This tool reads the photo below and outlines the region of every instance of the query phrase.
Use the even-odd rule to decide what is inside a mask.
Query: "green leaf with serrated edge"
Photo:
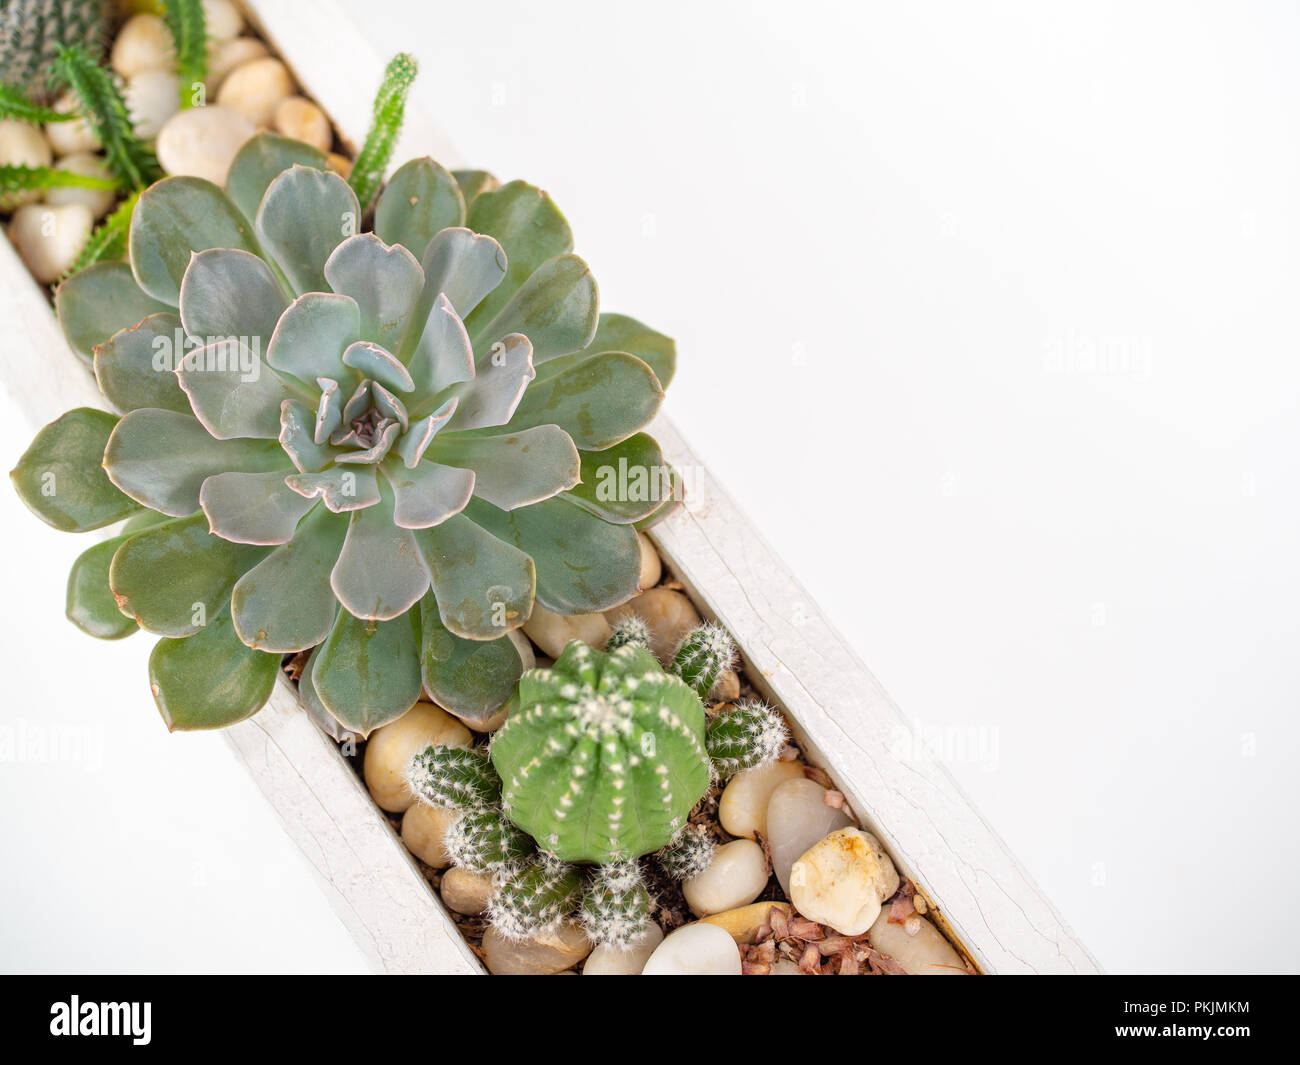
[[[229,607],[231,591],[238,579],[267,555],[267,547],[233,544],[209,533],[206,517],[201,513],[166,523],[129,537],[118,549],[109,568],[109,582],[120,609],[137,620],[146,631],[183,638],[201,630],[213,616]]]
[[[548,260],[573,250],[573,239],[568,223],[548,195],[541,190],[522,181],[513,181],[498,189],[481,193],[469,208],[466,226],[476,233],[493,236],[505,250],[508,264],[506,278],[478,306],[465,322],[468,332],[473,337],[485,323],[490,322],[538,267]]]
[[[343,725],[365,736],[375,729],[403,715],[418,701],[421,691],[418,614],[416,609],[390,621],[368,622],[341,610],[328,637],[318,650],[312,673],[312,683],[323,706]]]
[[[265,131],[259,133],[243,145],[234,157],[226,181],[227,194],[249,222],[254,221],[267,188],[279,174],[297,164],[321,170],[326,169],[326,154],[319,149],[285,136]]]
[[[129,265],[119,262],[106,262],[96,264],[62,282],[56,290],[54,298],[57,316],[65,337],[73,349],[86,360],[92,360],[94,347],[108,340],[121,330],[135,326],[149,316],[160,312],[175,311],[177,303],[169,305],[146,294],[136,282]]]
[[[535,564],[524,552],[500,539],[460,513],[438,525],[415,533],[416,542],[432,580],[432,586],[444,626],[459,637],[472,640],[493,640],[522,625],[531,613],[536,585]]]
[[[485,724],[509,698],[523,671],[523,663],[511,639],[504,636],[494,640],[466,640],[452,633],[442,623],[434,596],[431,592],[420,604],[421,634],[421,664],[424,687],[435,701],[473,726]]]
[[[232,594],[232,616],[242,640],[254,648],[280,653],[297,652],[324,642],[333,625],[337,601],[330,583],[330,573],[338,557],[348,528],[349,516],[336,514],[319,504],[300,524],[292,540],[276,549],[237,581]]]
[[[477,326],[470,334],[480,355],[485,354],[487,346],[512,333],[523,333],[533,343],[533,364],[540,365],[551,359],[579,351],[589,343],[596,329],[598,318],[598,292],[595,280],[585,262],[577,255],[567,254],[547,261],[538,268],[491,321]]]
[[[611,524],[593,515],[562,496],[506,513],[478,499],[472,500],[464,514],[505,542],[512,544],[533,558],[536,569],[536,598],[547,610],[566,615],[599,612],[624,602],[639,591],[640,549],[632,527]]]
[[[451,173],[457,183],[467,210],[481,193],[495,190],[500,187],[500,183],[495,176],[484,170],[456,170]]]
[[[90,408],[78,408],[68,412],[39,432],[10,474],[16,490],[27,506],[48,524],[61,531],[82,532],[112,524],[133,514],[139,507],[110,481],[102,467],[103,457],[108,440],[119,420],[115,415]]]
[[[375,209],[374,232],[387,244],[402,244],[419,260],[433,235],[443,228],[461,226],[465,218],[465,204],[455,178],[431,159],[426,157],[411,160],[399,167],[381,193]]]
[[[165,516],[151,511],[142,511],[128,519],[119,535],[95,545],[80,555],[74,562],[70,570],[66,594],[66,615],[71,622],[89,635],[102,639],[118,639],[136,632],[139,625],[120,611],[109,584],[109,569],[113,556],[121,545],[135,533],[167,520]]]
[[[620,524],[632,524],[649,517],[672,495],[672,471],[655,439],[644,433],[639,433],[604,451],[580,451],[580,483],[566,494],[571,501],[608,521]]]
[[[538,381],[545,380],[584,362],[604,352],[615,351],[630,353],[645,362],[653,371],[665,391],[676,373],[676,345],[672,339],[625,315],[600,313],[598,329],[588,345],[579,352],[553,359],[538,367]]]
[[[178,176],[163,179],[143,192],[132,216],[129,241],[131,265],[139,286],[149,295],[173,308],[179,305],[180,285],[193,253],[216,248],[240,250],[261,254],[252,226],[226,194],[214,184],[198,177]]]
[[[611,447],[642,429],[653,419],[663,401],[663,391],[653,372],[639,359],[627,353],[603,353],[543,382],[533,381],[507,425],[512,432],[544,424],[556,424],[566,431],[580,450],[601,450]]]
[[[225,609],[196,634],[185,638],[163,638],[156,644],[149,661],[150,681],[156,704],[169,731],[217,729],[231,725],[254,715],[269,699],[280,670],[280,656],[251,650],[240,641]]]
[[[175,360],[184,352],[184,334],[180,320],[175,314],[161,313],[148,316],[137,326],[123,330],[95,348],[93,367],[100,390],[115,407],[123,412],[143,408],[158,408],[189,414],[191,409],[188,399],[180,387],[174,372]],[[174,353],[172,359],[158,356]]]

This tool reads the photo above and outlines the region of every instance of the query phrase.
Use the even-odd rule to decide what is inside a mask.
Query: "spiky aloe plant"
[[[57,82],[51,75],[51,65],[56,58],[60,46],[80,46],[95,61],[102,58],[109,31],[109,0],[0,0],[0,82],[22,86],[44,101],[56,90]]]
[[[579,480],[584,463],[664,462],[655,443],[640,431],[656,411],[673,368],[671,341],[628,318],[598,314],[596,286],[563,217],[545,193],[518,180],[466,199],[454,177],[427,158],[397,170],[374,208],[374,232],[356,232],[363,216],[355,194],[314,148],[264,133],[246,144],[232,164],[226,190],[190,176],[164,179],[142,193],[130,225],[130,263],[101,263],[72,277],[55,293],[59,318],[71,345],[92,363],[105,398],[122,416],[79,410],[44,429],[12,475],[25,502],[50,524],[73,531],[97,528],[146,510],[169,519],[151,530],[120,534],[100,584],[82,581],[70,590],[69,613],[87,629],[123,635],[117,612],[163,637],[150,660],[151,685],[169,728],[216,728],[250,716],[267,700],[282,654],[314,649],[300,682],[304,702],[361,734],[401,715],[425,692],[469,720],[485,720],[506,701],[523,667],[510,635],[528,619],[534,600],[561,614],[604,610],[637,592],[639,557],[634,524],[654,515],[658,501],[605,501]]]

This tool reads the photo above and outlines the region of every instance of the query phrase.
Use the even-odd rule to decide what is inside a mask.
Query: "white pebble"
[[[223,186],[231,164],[238,151],[256,132],[256,128],[240,113],[218,106],[210,105],[177,112],[167,121],[158,135],[156,151],[163,169],[170,175],[187,175],[201,177]]]
[[[52,283],[71,267],[90,234],[94,219],[91,209],[83,204],[76,203],[60,206],[30,204],[19,208],[13,215],[9,232],[10,239],[36,279],[45,284]]]
[[[164,71],[146,71],[132,77],[125,86],[124,97],[137,136],[147,141],[156,138],[167,120],[179,111],[179,83],[176,74]]]
[[[228,40],[210,39],[208,43],[208,74],[206,84],[208,93],[216,93],[227,76],[235,69],[254,60],[269,56],[269,50],[260,39],[249,37],[238,37]]]
[[[774,872],[784,891],[789,894],[790,871],[795,861],[815,843],[831,832],[849,825],[851,821],[847,814],[824,803],[825,788],[809,779],[793,779],[780,784],[772,793],[766,812],[767,839]]]
[[[50,188],[45,194],[45,203],[58,206],[79,203],[89,208],[96,219],[103,217],[116,201],[116,192],[112,189],[95,189],[72,186]],[[79,152],[64,157],[57,162],[56,168],[80,175],[101,178],[109,178],[111,174],[103,157],[89,152]]]
[[[244,19],[237,7],[229,0],[203,0],[205,27],[209,38],[221,40],[235,38],[244,28]]]
[[[762,848],[752,840],[739,839],[717,848],[712,861],[704,872],[683,882],[682,889],[685,900],[695,914],[700,917],[735,909],[751,902],[762,892],[768,881],[766,859]]]
[[[49,166],[53,157],[50,145],[38,127],[14,120],[0,120],[0,165],[20,165],[32,167]],[[40,198],[40,190],[30,190],[0,197],[0,210],[7,211],[21,204],[34,202]]]
[[[626,951],[611,945],[597,946],[586,959],[582,971],[583,975],[640,975],[646,962],[664,939],[664,935],[658,924],[652,923],[645,934]]]
[[[281,61],[272,57],[264,57],[241,65],[228,75],[217,94],[216,104],[238,112],[255,125],[261,127],[269,126],[277,104],[295,92],[294,82],[287,69]]]
[[[861,935],[869,929],[880,914],[883,902],[897,892],[900,882],[896,869],[874,836],[856,827],[846,827],[830,834],[810,847],[794,864],[791,871],[789,893],[796,910],[806,918],[829,927],[846,936]]]
[[[68,121],[48,123],[45,127],[45,134],[54,152],[59,155],[65,155],[96,150],[100,147],[99,139],[84,116]],[[61,113],[68,113],[78,110],[78,102],[70,91],[60,96],[53,105],[53,109]]]
[[[523,626],[524,633],[548,656],[556,659],[572,639],[579,639],[601,649],[610,636],[611,628],[602,614],[588,614],[568,616],[559,615],[545,609],[539,604],[535,604],[529,619]]]
[[[874,949],[893,958],[909,975],[969,975],[960,956],[937,929],[926,918],[914,917],[920,924],[915,935],[909,934],[905,926],[888,922],[888,910],[883,910],[868,932],[868,941]]]
[[[273,117],[273,127],[284,135],[303,142],[324,151],[331,147],[333,139],[329,121],[322,110],[315,104],[303,97],[295,95],[287,97],[277,104]]]
[[[170,32],[162,18],[151,14],[139,14],[132,17],[123,25],[114,41],[110,58],[113,69],[126,80],[146,71],[171,70],[174,65],[174,49]]]
[[[767,836],[766,812],[771,796],[775,789],[787,781],[803,778],[803,765],[794,761],[776,761],[769,764],[736,773],[727,784],[719,800],[718,815],[722,827],[733,836],[754,839],[759,835]]]
[[[669,934],[651,955],[642,970],[642,975],[742,975],[740,950],[731,935],[719,927],[705,923],[693,923],[682,927]]]

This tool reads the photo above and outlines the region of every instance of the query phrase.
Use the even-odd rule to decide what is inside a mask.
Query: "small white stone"
[[[766,812],[771,796],[775,789],[787,781],[803,778],[803,766],[795,761],[783,762],[777,761],[756,768],[742,771],[734,775],[727,784],[719,800],[718,814],[721,825],[730,835],[751,839],[767,835]]]
[[[831,833],[808,849],[794,864],[791,871],[789,895],[797,911],[810,920],[826,925],[847,936],[861,935],[869,929],[880,914],[883,901],[898,892],[900,880],[891,859],[886,855],[875,837],[857,827],[847,827]]]
[[[399,719],[378,729],[369,737],[364,754],[364,778],[374,800],[382,809],[396,813],[405,812],[416,800],[406,784],[407,771],[414,756],[429,746],[468,747],[472,742],[472,735],[461,723],[432,703],[420,702]]]
[[[588,957],[583,966],[582,975],[640,975],[646,962],[664,939],[664,934],[658,924],[652,923],[646,933],[626,951],[610,945],[597,946]]]
[[[208,39],[208,74],[205,87],[210,95],[216,93],[225,79],[232,71],[245,64],[269,55],[269,49],[261,40],[251,37],[238,37],[228,40]]]
[[[166,121],[179,111],[179,83],[176,75],[166,71],[146,71],[132,77],[125,86],[124,97],[137,136],[145,140],[151,140],[157,137]]]
[[[806,778],[789,780],[779,785],[771,794],[766,813],[767,839],[774,872],[783,889],[789,894],[790,871],[794,863],[808,848],[831,832],[851,824],[850,818],[843,811],[826,805],[823,800],[827,789]]]
[[[301,96],[294,95],[281,100],[276,106],[273,117],[273,127],[282,134],[305,143],[326,152],[334,142],[329,121],[322,110],[315,104]]]
[[[888,910],[883,910],[868,931],[868,942],[876,950],[891,957],[910,975],[969,975],[958,953],[936,928],[925,918],[915,917],[919,925],[916,935],[909,935],[904,925],[888,922]]]
[[[244,29],[244,19],[237,7],[229,0],[203,0],[205,29],[210,38],[221,40],[234,38]]]
[[[213,105],[177,111],[164,125],[158,136],[156,148],[159,161],[168,174],[202,177],[218,185],[224,185],[231,164],[238,151],[256,132],[256,128],[243,115],[229,109]]]
[[[45,127],[45,134],[54,152],[58,155],[68,155],[96,150],[100,147],[99,139],[87,120],[83,116],[69,121],[47,123]],[[53,103],[53,109],[61,113],[75,112],[79,109],[78,102],[71,92],[65,92]]]
[[[174,50],[171,34],[162,17],[150,14],[137,14],[128,19],[119,31],[114,41],[110,58],[113,69],[126,80],[142,72],[158,70],[172,70],[174,66]]]
[[[36,279],[45,284],[53,283],[70,268],[84,245],[93,227],[94,215],[85,204],[75,203],[61,206],[30,204],[19,208],[13,215],[9,231],[10,239]]]
[[[641,565],[639,583],[639,588],[644,591],[656,586],[660,581],[662,574],[662,562],[656,549],[648,537],[642,532],[637,533]]]
[[[627,602],[604,613],[611,625],[632,614],[645,621],[651,632],[650,649],[664,666],[668,665],[685,635],[701,623],[701,618],[688,598],[680,592],[669,588],[657,587],[649,590]]]
[[[0,165],[21,165],[31,167],[50,166],[53,156],[50,145],[37,126],[13,120],[0,120]],[[0,211],[8,211],[21,204],[34,202],[39,199],[41,194],[39,190],[30,190],[0,197]]]
[[[444,844],[447,830],[458,815],[456,811],[428,805],[422,802],[414,802],[403,815],[401,825],[401,838],[409,850],[423,862],[435,869],[446,869],[450,864],[450,857],[447,853]]]
[[[116,201],[116,192],[112,189],[95,189],[72,186],[52,188],[46,191],[45,202],[56,206],[79,203],[89,208],[96,220],[106,214]],[[100,178],[110,178],[111,174],[103,157],[89,152],[81,152],[69,155],[57,161],[55,168],[84,176]]]
[[[523,631],[544,653],[553,658],[558,658],[566,645],[573,639],[579,639],[597,648],[602,648],[609,637],[611,630],[606,618],[600,614],[587,614],[568,616],[558,615],[535,603],[529,619],[523,626]]]
[[[241,65],[227,76],[217,94],[216,104],[238,112],[258,127],[268,127],[278,103],[295,92],[295,85],[285,65],[279,60],[272,57],[264,57]]]
[[[731,935],[721,928],[705,923],[692,923],[684,926],[669,934],[651,955],[642,970],[642,975],[741,975],[742,967],[739,949]]]
[[[682,889],[685,900],[696,916],[700,917],[735,909],[751,902],[762,892],[768,881],[766,859],[762,848],[752,840],[739,839],[716,848],[711,864],[704,872],[683,882]]]

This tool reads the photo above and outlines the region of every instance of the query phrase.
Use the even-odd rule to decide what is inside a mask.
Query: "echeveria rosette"
[[[363,734],[405,712],[424,690],[468,719],[488,717],[505,701],[523,668],[510,634],[528,619],[534,600],[561,614],[603,610],[636,594],[639,570],[635,527],[662,511],[657,500],[604,500],[591,483],[602,465],[665,466],[658,447],[641,431],[656,411],[675,361],[671,341],[629,318],[598,314],[596,285],[550,197],[519,181],[501,187],[481,172],[453,176],[425,158],[397,170],[374,210],[374,232],[358,233],[359,206],[351,189],[308,147],[264,133],[240,151],[225,191],[197,178],[168,178],[143,193],[132,223],[129,264],[99,264],[67,281],[55,296],[61,323],[74,348],[91,359],[103,394],[123,416],[78,410],[43,430],[13,475],[27,503],[51,524],[80,531],[131,516],[119,537],[84,554],[69,586],[69,615],[94,635],[123,636],[138,626],[165,636],[150,662],[155,697],[171,728],[218,727],[251,715],[268,697],[281,654],[315,648],[301,680],[304,702]],[[42,479],[57,463],[61,489],[49,494]],[[183,336],[184,358],[159,360]]]

